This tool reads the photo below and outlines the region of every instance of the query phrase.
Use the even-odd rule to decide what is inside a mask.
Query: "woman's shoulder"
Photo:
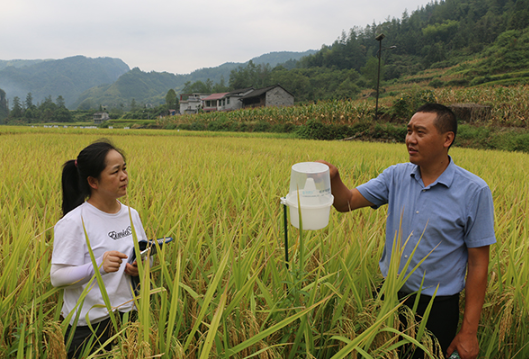
[[[132,207],[130,207],[120,202],[121,204],[120,214],[124,214],[128,215],[129,209],[133,216],[139,216],[138,212]]]
[[[54,228],[55,232],[63,230],[72,230],[76,228],[82,228],[82,214],[85,203],[84,203],[69,212],[59,220],[56,224]]]
[[[79,221],[81,221],[81,217],[83,209],[83,208],[86,204],[86,202],[84,202],[84,203],[78,206],[69,212],[60,219],[57,223],[57,224],[62,223],[69,223]]]

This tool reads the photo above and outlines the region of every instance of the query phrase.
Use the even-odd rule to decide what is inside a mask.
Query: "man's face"
[[[446,158],[448,149],[453,139],[452,132],[448,132],[444,134],[439,133],[434,124],[437,114],[433,113],[418,112],[414,114],[407,126],[406,146],[408,150],[410,162],[420,166],[428,166]]]

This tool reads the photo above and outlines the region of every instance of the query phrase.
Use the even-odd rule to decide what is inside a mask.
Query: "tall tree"
[[[178,108],[178,101],[176,93],[174,89],[170,89],[167,93],[165,99],[166,104],[166,108],[167,110],[176,109]]]
[[[193,83],[189,81],[186,82],[183,89],[182,90],[181,94],[200,93],[209,93],[212,91],[208,91],[207,85],[203,82],[199,80]]]
[[[32,109],[34,106],[33,101],[33,97],[31,92],[30,91],[27,95],[26,100],[26,109]]]
[[[56,103],[57,107],[61,108],[65,108],[65,101],[63,97],[61,96],[63,95],[59,95],[56,100]]]
[[[8,116],[9,112],[8,105],[7,107],[6,93],[1,88],[0,91],[0,124],[3,123]]]
[[[206,92],[208,93],[212,92],[213,85],[213,81],[209,78],[207,78],[206,83]]]
[[[379,62],[377,57],[370,57],[365,66],[361,70],[362,74],[365,78],[369,87],[375,89],[377,84],[378,76],[378,64]],[[381,61],[380,68],[380,82],[384,77],[384,70],[383,61]]]
[[[230,89],[226,86],[224,76],[221,76],[220,81],[220,82],[215,84],[213,87],[213,92],[217,93],[228,92],[229,90]]]
[[[57,108],[57,106],[53,101],[50,94],[50,96],[46,97],[44,101],[39,105],[39,116],[43,122],[53,122],[55,119],[55,112]]]
[[[19,118],[23,117],[24,110],[21,105],[20,100],[21,99],[17,96],[15,96],[13,100],[13,107],[10,112],[10,117],[13,118]]]
[[[66,107],[62,106],[63,107],[58,107],[54,113],[54,121],[61,122],[71,122],[72,120],[72,116],[70,112]]]

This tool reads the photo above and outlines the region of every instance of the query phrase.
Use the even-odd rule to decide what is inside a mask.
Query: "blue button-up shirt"
[[[386,225],[386,238],[385,247],[379,263],[383,276],[387,275],[391,258],[393,242],[400,234],[402,243],[409,240],[402,252],[399,273],[407,261],[411,257],[408,274],[425,256],[429,256],[410,277],[401,290],[409,293],[419,291],[424,275],[423,294],[432,295],[439,283],[438,295],[453,295],[464,289],[468,254],[467,248],[486,246],[495,243],[493,202],[491,192],[485,181],[464,169],[455,165],[450,158],[450,164],[435,182],[425,187],[420,175],[419,167],[411,163],[398,164],[388,168],[375,178],[357,188],[361,194],[377,208],[388,203],[388,215]],[[410,255],[420,238],[420,242],[415,253]]]

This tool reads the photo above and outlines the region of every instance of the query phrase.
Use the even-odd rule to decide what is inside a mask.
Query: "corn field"
[[[0,244],[0,358],[62,358],[65,352],[63,337],[67,324],[60,319],[61,289],[52,287],[49,276],[54,226],[61,216],[60,176],[62,163],[77,156],[81,148],[105,136],[125,151],[130,181],[128,195],[120,200],[138,210],[149,238],[172,236],[175,240],[156,255],[152,267],[148,261],[139,267],[143,283],[137,301],[138,321],[117,323],[111,352],[97,352],[90,357],[129,358],[397,358],[397,347],[410,342],[430,350],[436,345],[420,321],[401,333],[398,312],[404,310],[395,293],[404,280],[392,269],[384,282],[377,266],[384,242],[385,210],[362,209],[345,215],[332,211],[328,227],[319,231],[300,231],[288,224],[288,246],[284,241],[283,210],[279,199],[288,193],[291,167],[294,163],[324,159],[339,166],[343,181],[351,188],[370,179],[391,164],[408,161],[404,145],[354,142],[326,142],[258,137],[224,137],[192,132],[58,129],[19,129],[0,127]],[[454,149],[451,154],[457,164],[479,175],[489,184],[494,198],[497,244],[491,247],[488,290],[478,335],[482,358],[529,358],[529,172],[528,154]],[[285,261],[285,245],[289,253],[289,270]],[[384,301],[374,290],[381,285]]]
[[[365,101],[360,102],[336,100],[332,100],[291,107],[266,107],[247,109],[242,109],[229,112],[215,112],[176,116],[167,121],[182,124],[191,124],[195,122],[203,122],[207,123],[216,120],[223,119],[241,123],[248,122],[267,122],[273,124],[281,124],[290,123],[294,125],[300,125],[304,124],[309,120],[317,119],[325,123],[342,124],[354,124],[367,117],[373,111],[372,104]]]
[[[203,113],[195,115],[181,115],[159,122],[160,127],[169,123],[179,125],[184,124],[189,125],[196,122],[207,123],[220,120],[228,120],[236,123],[263,122],[273,125],[280,124],[304,125],[308,120],[318,120],[325,124],[346,125],[352,125],[374,116],[375,100],[374,98],[355,100],[331,100],[290,107],[266,107],[254,109],[245,109],[228,112]],[[391,110],[396,101],[402,97],[415,98],[418,92],[427,91],[431,92],[431,98],[445,105],[460,103],[475,103],[491,107],[490,124],[495,126],[528,128],[529,124],[529,85],[509,86],[484,86],[469,88],[456,88],[428,89],[427,83],[422,83],[414,86],[400,89],[396,88],[391,91],[394,95],[380,97],[379,107],[381,112],[387,112],[391,114]],[[409,105],[411,112],[423,103],[416,104],[412,101]],[[407,122],[410,118],[402,118],[403,123]]]

